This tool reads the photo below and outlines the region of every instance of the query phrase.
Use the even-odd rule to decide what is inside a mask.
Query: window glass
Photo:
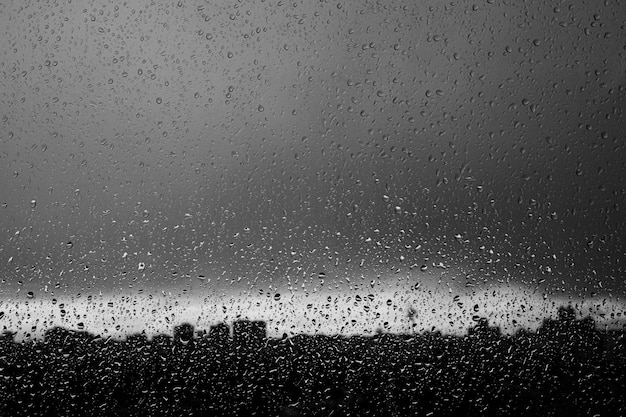
[[[393,351],[382,335],[427,340],[423,358],[447,356],[447,344],[476,339],[469,357],[491,343],[494,347],[519,334],[539,335],[555,323],[576,323],[595,335],[624,331],[625,197],[626,10],[620,2],[394,1],[128,1],[120,2],[2,2],[0,8],[0,327],[7,338],[31,347],[53,339],[63,346],[66,331],[121,343],[166,347],[177,341],[188,347],[208,334],[228,344],[284,343],[300,336],[304,351],[329,352],[337,340],[383,340],[376,349]],[[330,409],[348,398],[347,384],[324,400]],[[276,371],[298,389],[306,391],[294,368]],[[346,336],[342,339],[303,339],[318,334]],[[454,389],[426,379],[445,392]],[[444,410],[424,405],[424,413]]]

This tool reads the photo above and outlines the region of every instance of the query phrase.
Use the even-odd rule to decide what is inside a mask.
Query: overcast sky
[[[0,8],[0,295],[7,300],[95,293],[123,294],[131,288],[158,291],[274,292],[289,287],[304,292],[323,286],[340,292],[355,286],[375,289],[402,274],[409,284],[441,282],[456,288],[499,286],[509,281],[554,296],[624,295],[626,139],[626,39],[624,6],[590,4],[490,1],[471,2],[269,1],[261,2],[147,2],[45,3],[2,2]]]

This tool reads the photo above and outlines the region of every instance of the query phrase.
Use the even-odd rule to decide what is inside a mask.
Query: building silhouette
[[[209,339],[214,342],[218,343],[223,344],[229,341],[230,337],[230,327],[225,323],[219,323],[210,327],[209,334]]]
[[[258,345],[264,342],[267,338],[266,327],[266,322],[262,321],[256,321],[240,320],[233,323],[233,340],[235,344],[247,346]]]
[[[194,326],[188,323],[184,323],[179,325],[174,328],[174,339],[175,343],[179,343],[185,345],[193,342],[194,336]]]
[[[7,344],[14,343],[15,337],[16,332],[12,332],[8,330],[4,330],[0,335],[0,344],[5,343]]]

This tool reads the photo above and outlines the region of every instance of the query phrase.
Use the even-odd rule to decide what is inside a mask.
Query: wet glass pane
[[[1,2],[0,20],[0,408],[10,415],[158,415],[553,415],[619,415],[626,414],[625,275],[626,8],[622,2],[390,1],[130,1],[122,2]]]

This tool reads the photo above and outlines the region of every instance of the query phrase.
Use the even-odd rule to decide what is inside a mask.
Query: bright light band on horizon
[[[208,330],[210,326],[223,322],[230,324],[237,320],[262,320],[267,322],[268,337],[280,337],[284,334],[311,334],[370,335],[380,332],[411,334],[438,331],[447,334],[462,335],[475,325],[478,318],[487,318],[490,325],[500,327],[504,333],[512,334],[521,329],[536,330],[547,318],[555,318],[559,307],[571,305],[580,317],[591,317],[599,328],[619,329],[626,326],[626,302],[609,297],[571,298],[554,298],[517,286],[502,286],[458,294],[440,289],[419,289],[411,291],[386,290],[377,292],[355,291],[304,293],[300,292],[259,295],[239,294],[210,295],[203,297],[192,295],[174,297],[166,293],[123,295],[86,295],[79,298],[62,296],[52,301],[53,297],[42,297],[25,302],[6,300],[0,302],[0,311],[5,312],[0,321],[2,329],[17,332],[16,338],[22,339],[28,334],[33,338],[41,338],[46,330],[57,326],[93,333],[106,337],[123,338],[129,335],[144,332],[150,337],[160,333],[170,334],[176,325],[189,322],[199,330]]]

